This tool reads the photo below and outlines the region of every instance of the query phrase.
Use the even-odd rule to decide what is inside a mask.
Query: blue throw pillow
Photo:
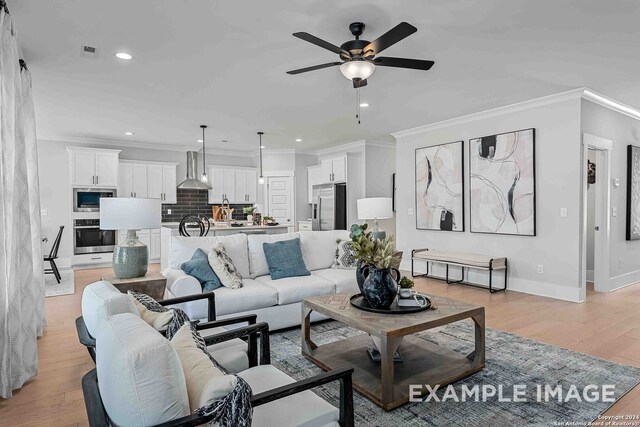
[[[272,243],[263,243],[263,249],[269,268],[271,279],[276,280],[283,278],[301,276],[308,276],[311,274],[304,263],[300,247],[300,239],[296,238],[291,240],[280,241]]]
[[[190,260],[181,265],[181,269],[187,274],[196,278],[201,284],[203,292],[209,292],[221,287],[222,285],[219,279],[212,269],[209,263],[207,254],[201,249],[197,249]]]

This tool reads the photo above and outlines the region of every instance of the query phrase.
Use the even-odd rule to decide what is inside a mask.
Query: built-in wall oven
[[[73,189],[73,208],[74,212],[100,212],[100,198],[111,198],[116,197],[116,190],[112,189],[100,189],[91,188],[87,189]]]
[[[100,219],[74,219],[74,254],[78,255],[81,254],[102,253],[113,252],[116,241],[116,230],[100,230]]]

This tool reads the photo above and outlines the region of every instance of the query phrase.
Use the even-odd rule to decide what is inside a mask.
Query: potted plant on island
[[[243,212],[246,216],[247,221],[252,222],[253,222],[253,214],[255,210],[255,207],[251,206],[249,207],[247,207],[243,208]]]
[[[356,266],[356,277],[358,285],[363,295],[372,307],[378,309],[388,309],[396,298],[398,291],[398,280],[400,280],[400,271],[396,268],[400,262],[400,258],[396,250],[394,240],[391,236],[381,240],[372,238],[371,232],[367,232],[367,224],[359,225],[354,223],[350,230],[350,234],[354,256],[357,261]]]

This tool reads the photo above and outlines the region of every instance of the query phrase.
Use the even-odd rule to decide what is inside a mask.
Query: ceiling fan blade
[[[385,49],[402,40],[417,31],[417,28],[406,22],[402,22],[366,46],[363,51],[373,50],[376,55],[383,51]]]
[[[385,57],[378,57],[373,60],[373,63],[377,66],[383,66],[403,68],[413,69],[426,71],[430,69],[435,63],[434,61],[426,60],[409,59],[405,58]]]
[[[349,57],[351,56],[350,53],[344,50],[339,47],[321,39],[310,34],[305,32],[297,32],[292,34],[294,36],[308,42],[323,48],[340,55],[346,55]]]
[[[341,65],[343,63],[341,62],[330,62],[332,63],[327,63],[319,65],[303,68],[290,71],[287,71],[287,74],[293,75],[302,73],[316,70],[326,68],[333,66]]]
[[[367,85],[367,79],[353,79],[353,87],[357,89],[363,87]]]

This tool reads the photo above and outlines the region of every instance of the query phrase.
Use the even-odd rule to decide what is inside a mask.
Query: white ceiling
[[[392,140],[389,133],[520,101],[585,86],[630,105],[640,106],[640,2],[633,0],[458,0],[350,1],[268,0],[257,1],[135,0],[7,0],[17,27],[20,47],[32,73],[39,135],[50,139],[83,139],[177,145],[197,145],[201,123],[209,124],[208,147],[233,150],[257,150],[257,130],[265,131],[265,144],[270,148],[315,149],[362,139]],[[347,25],[356,20],[367,24],[363,38],[372,40],[403,20],[419,28],[417,33],[385,51],[383,55],[436,60],[436,65],[428,72],[378,67],[360,96],[372,106],[363,110],[362,125],[355,122],[355,91],[336,67],[295,76],[284,74],[288,70],[337,60],[337,55],[290,36],[295,31],[305,31],[338,45],[351,38]],[[90,59],[79,55],[83,44],[98,47],[99,57]],[[113,58],[115,51],[130,51],[136,58],[128,63]],[[136,133],[132,138],[123,134],[130,130]]]

